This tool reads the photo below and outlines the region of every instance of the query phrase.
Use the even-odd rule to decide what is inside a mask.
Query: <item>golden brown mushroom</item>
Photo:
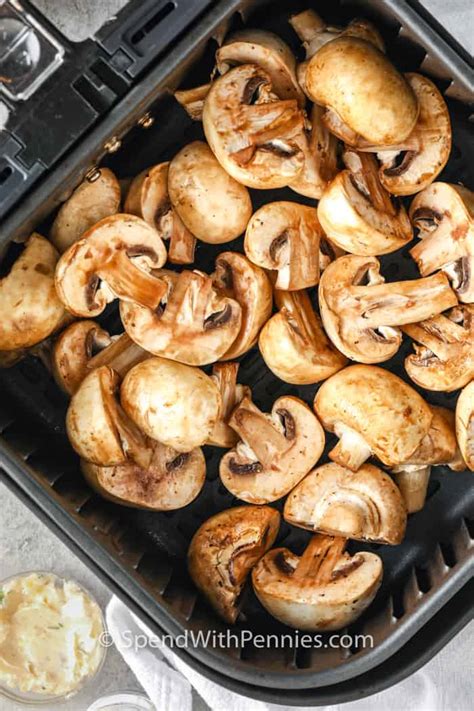
[[[277,399],[273,405],[271,414],[263,414],[248,397],[244,398],[233,412],[228,424],[236,431],[241,440],[234,449],[224,455],[220,463],[220,475],[222,483],[234,495],[244,501],[257,504],[269,503],[280,498],[289,492],[317,462],[323,451],[325,439],[324,432],[319,422],[305,403],[297,398],[290,396],[285,396]]]
[[[468,468],[474,472],[474,381],[472,381],[461,391],[456,405],[455,422],[457,439],[462,456]]]
[[[380,469],[370,464],[363,464],[358,471],[354,472],[336,463],[328,463],[314,469],[295,487],[286,500],[283,514],[286,521],[293,525],[317,532],[359,540],[365,540],[393,545],[397,545],[403,540],[406,526],[406,508],[399,490],[390,477]]]
[[[207,443],[215,446],[229,448],[237,444],[239,438],[236,432],[227,423],[234,409],[241,402],[244,397],[251,398],[251,388],[237,383],[237,375],[240,363],[232,362],[216,363],[213,367],[211,378],[217,385],[221,396],[221,403],[217,421]]]
[[[311,631],[327,631],[340,629],[355,621],[372,602],[381,583],[383,571],[382,561],[377,555],[367,552],[359,552],[351,556],[344,551],[346,539],[320,535],[314,535],[301,558],[285,548],[272,549],[257,564],[252,572],[252,581],[255,593],[262,604],[272,616],[290,627]]]
[[[385,50],[383,39],[375,26],[369,21],[360,18],[356,18],[350,21],[346,27],[341,27],[328,25],[314,10],[310,9],[291,16],[289,21],[294,30],[303,43],[307,57],[311,57],[326,43],[341,36],[352,36],[362,38],[378,47],[381,51]]]
[[[190,575],[198,589],[203,593],[220,616],[227,622],[234,623],[239,613],[243,589],[250,571],[260,558],[272,545],[278,533],[280,518],[278,511],[266,506],[240,506],[223,511],[213,516],[200,526],[192,539],[188,553],[188,567]]]
[[[397,327],[409,323],[414,323],[437,314],[457,304],[457,300],[445,275],[439,274],[416,280],[390,283],[386,284],[379,271],[380,265],[376,258],[348,255],[339,258],[328,266],[322,275],[319,290],[319,299],[322,321],[327,334],[335,346],[348,358],[364,363],[377,363],[387,360],[396,353],[401,344],[402,336]]]

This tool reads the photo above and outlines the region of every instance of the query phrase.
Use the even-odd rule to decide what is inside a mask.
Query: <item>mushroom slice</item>
[[[241,440],[234,449],[224,455],[220,463],[220,477],[225,487],[233,494],[241,500],[257,504],[269,503],[283,497],[299,482],[318,460],[324,448],[325,439],[324,432],[319,422],[305,403],[300,399],[290,396],[277,398],[272,408],[271,414],[262,413],[254,404],[249,397],[245,397],[234,411],[228,423],[237,433]]]
[[[340,440],[328,455],[331,460],[356,472],[371,455],[375,455],[387,466],[394,466],[407,461],[420,444],[430,427],[433,415],[429,406],[415,390],[394,374],[376,366],[352,365],[338,372],[323,383],[315,395],[314,408],[325,429],[336,434]]]
[[[150,308],[156,308],[167,289],[165,284],[148,273],[153,268],[157,269],[162,266],[166,260],[166,251],[162,241],[157,232],[141,218],[125,214],[118,214],[106,218],[97,223],[63,254],[58,263],[56,270],[56,289],[61,300],[70,312],[82,317],[94,317],[100,315],[108,303],[118,298],[128,301],[134,301]]]
[[[212,244],[220,244],[237,238],[244,232],[252,212],[252,204],[248,190],[227,173],[218,161],[207,144],[201,141],[196,141],[187,145],[178,152],[169,165],[168,178],[168,190],[172,205],[186,227],[201,241]]]
[[[380,469],[369,464],[364,464],[356,473],[335,463],[327,463],[313,470],[295,487],[286,500],[284,510],[284,519],[290,524],[317,532],[359,540],[365,540],[393,545],[397,545],[403,540],[406,526],[406,508],[399,490],[390,477]]]
[[[234,68],[215,81],[204,103],[203,125],[206,138],[215,156],[229,175],[244,185],[259,189],[270,189],[288,185],[297,177],[304,165],[304,153],[300,145],[304,139],[305,116],[295,99],[280,99],[272,89],[271,76],[257,65],[249,64]]]
[[[90,370],[103,365],[107,365],[123,377],[129,368],[150,355],[138,346],[125,334],[112,337],[93,320],[81,320],[73,323],[61,333],[54,345],[52,353],[52,365],[53,375],[60,388],[70,396],[75,392],[84,378]]]
[[[202,121],[202,114],[205,100],[209,92],[212,83],[208,83],[189,89],[175,91],[174,96],[176,99],[186,111],[191,119],[195,121]]]
[[[125,411],[138,427],[150,437],[180,452],[189,452],[205,443],[209,438],[218,419],[221,408],[221,398],[219,389],[213,380],[199,369],[161,358],[154,357],[136,365],[126,374],[121,387],[121,402]]]
[[[315,312],[305,290],[289,292],[275,290],[275,300],[279,310],[264,326],[259,336],[259,348],[265,362],[272,372],[283,381],[293,384],[313,384],[325,379],[342,368],[347,362],[345,357],[339,353],[326,336],[319,317]]]
[[[123,505],[157,511],[170,511],[182,508],[190,503],[198,496],[204,485],[206,472],[206,463],[201,449],[197,448],[188,453],[180,453],[158,442],[153,442],[149,466],[143,467],[131,461],[109,467],[100,466],[81,460],[81,469],[89,485],[105,498]]]
[[[112,171],[106,168],[102,168],[96,172],[92,178],[87,178],[76,188],[72,194],[62,205],[51,227],[50,238],[60,253],[64,252],[73,244],[80,239],[84,232],[102,219],[115,214],[119,211],[121,198],[120,184]]]
[[[359,552],[351,556],[344,551],[347,539],[321,535],[315,535],[310,541],[303,555],[299,557],[286,548],[272,549],[258,562],[252,572],[253,588],[260,602],[271,615],[288,626],[307,631],[327,631],[340,629],[355,621],[372,602],[381,583],[383,570],[381,558],[370,552]]]
[[[87,375],[71,398],[66,418],[66,428],[71,445],[81,458],[98,465],[109,466],[120,464],[130,459],[143,466],[148,467],[151,454],[146,437],[126,415],[116,398],[116,394],[120,379],[118,374],[107,366],[101,366]]]
[[[424,505],[431,471],[431,466],[444,464],[456,471],[464,469],[465,465],[457,444],[455,430],[455,418],[453,412],[443,407],[431,406],[433,416],[429,430],[418,447],[405,463],[395,466],[391,471],[404,499],[408,513],[413,513],[422,509]]]
[[[452,133],[449,112],[443,97],[433,82],[420,74],[410,73],[405,75],[417,98],[420,109],[417,123],[404,145],[390,147],[386,150],[377,151],[377,156],[381,162],[380,175],[381,182],[390,193],[401,196],[410,195],[422,190],[432,183],[447,163],[451,149]]]
[[[245,398],[251,398],[251,390],[248,386],[237,383],[237,375],[240,363],[232,362],[216,363],[213,367],[211,378],[217,385],[221,396],[221,402],[218,419],[206,444],[227,448],[235,446],[239,440],[237,433],[227,424],[232,412],[241,401]]]
[[[405,369],[412,380],[425,389],[436,391],[451,392],[466,385],[474,376],[474,304],[456,306],[445,314],[441,314],[425,321],[404,326],[402,330],[414,340],[414,353],[405,358]]]
[[[371,22],[364,19],[358,18],[352,19],[346,27],[329,26],[314,10],[306,10],[295,15],[291,16],[289,21],[294,30],[302,42],[308,58],[312,57],[323,45],[340,36],[349,36],[358,37],[371,43],[383,52],[385,49],[383,40],[378,30]]]
[[[417,229],[420,240],[410,252],[423,276],[430,274],[439,269],[443,270],[451,280],[460,302],[474,303],[474,193],[463,186],[437,182],[431,185],[413,199],[410,208],[410,218]]]
[[[272,312],[272,286],[264,270],[256,266],[243,255],[235,252],[223,252],[216,258],[216,269],[213,275],[213,283],[218,292],[236,301],[240,304],[242,315],[240,331],[227,352],[223,354],[222,359],[231,359],[239,357],[255,345],[260,330],[270,317]]]
[[[445,275],[438,274],[422,279],[385,284],[379,271],[380,265],[376,258],[348,255],[339,258],[328,266],[322,276],[319,288],[319,301],[323,325],[333,344],[348,358],[364,363],[378,363],[389,359],[397,352],[402,340],[401,332],[395,327],[429,318],[458,303]]]
[[[456,407],[455,419],[456,433],[457,439],[462,456],[468,468],[474,472],[474,381],[466,385],[459,396]]]
[[[154,270],[155,277],[166,286],[166,293],[163,299],[164,303],[157,309],[146,308],[136,303],[121,303],[120,310],[122,320],[126,333],[139,345],[148,352],[190,365],[202,365],[214,362],[223,356],[229,349],[240,332],[241,326],[241,308],[238,302],[219,293],[213,286],[212,277],[197,271],[184,271],[179,274],[166,270]]]
[[[244,585],[252,568],[274,542],[280,525],[280,514],[275,509],[265,506],[241,506],[222,511],[202,524],[193,537],[188,552],[188,570],[195,584],[217,612],[226,622],[234,623],[239,613]]]
[[[348,150],[343,154],[347,169],[338,174],[323,193],[317,211],[322,228],[330,239],[344,250],[356,255],[367,256],[381,255],[392,252],[402,247],[412,239],[413,231],[407,214],[402,204],[395,205],[390,196],[380,182],[376,159],[371,155]]]
[[[136,176],[129,188],[124,206],[125,212],[142,218],[150,225],[156,229],[163,240],[169,240],[169,261],[176,264],[188,264],[193,263],[196,240],[192,233],[188,230],[171,204],[168,192],[168,173],[169,163],[165,162],[154,166]]]
[[[255,212],[249,222],[245,236],[244,246],[247,257],[254,263],[264,268],[278,272],[275,284],[275,289],[290,290],[297,290],[316,285],[319,280],[319,245],[322,232],[315,208],[287,201],[281,201],[265,204]]]
[[[63,306],[56,294],[54,279],[54,273],[59,254],[49,241],[37,233],[33,233],[26,242],[24,250],[14,263],[8,274],[0,279],[0,299],[1,307],[0,330],[0,351],[18,351],[35,345],[49,336],[63,325],[66,313]]]

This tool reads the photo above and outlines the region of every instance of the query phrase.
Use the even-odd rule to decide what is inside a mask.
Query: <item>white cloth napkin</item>
[[[247,698],[229,691],[210,681],[189,667],[167,647],[117,598],[113,597],[109,603],[106,612],[108,630],[118,650],[135,675],[158,711],[192,711],[192,689],[193,687],[213,711],[291,711],[290,707],[268,704]],[[474,627],[472,623],[454,640],[421,670],[396,686],[365,699],[341,705],[321,707],[321,711],[378,711],[382,708],[386,711],[469,711],[473,692],[472,671],[472,643]],[[141,649],[135,649],[128,639],[139,639],[142,647],[145,636],[150,642]]]

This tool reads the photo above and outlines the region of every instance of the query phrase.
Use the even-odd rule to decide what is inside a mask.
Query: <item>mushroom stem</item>
[[[186,111],[192,120],[201,122],[204,103],[211,87],[211,83],[206,84],[189,89],[176,91],[174,95],[176,99]]]
[[[371,455],[371,449],[363,437],[358,432],[340,423],[334,426],[335,433],[340,438],[336,446],[330,452],[328,456],[333,461],[348,468],[352,471],[357,471],[362,465]]]
[[[289,22],[292,27],[302,42],[309,42],[320,32],[324,31],[327,27],[326,23],[314,10],[306,10],[290,17]]]
[[[130,257],[124,249],[114,253],[112,257],[101,266],[97,274],[99,278],[105,280],[112,292],[119,298],[135,302],[151,309],[156,309],[159,305],[162,298],[166,293],[166,283],[160,280],[134,265]]]
[[[213,367],[212,376],[218,387],[221,395],[221,406],[220,419],[226,421],[235,407],[236,402],[237,375],[239,367],[239,363],[235,362],[227,362],[225,363],[216,363]]]
[[[280,456],[290,448],[292,444],[291,439],[287,437],[272,424],[271,420],[256,407],[249,397],[245,397],[234,411],[228,423],[238,434],[241,439],[255,454],[257,459],[266,468],[271,468],[276,456]]]
[[[92,370],[103,365],[107,365],[119,374],[121,378],[135,365],[149,357],[149,353],[133,342],[127,334],[123,333],[109,345],[102,350],[90,359],[87,364],[87,369]]]
[[[194,256],[196,243],[196,239],[190,231],[186,227],[175,210],[173,210],[172,227],[169,242],[168,258],[171,263],[176,264],[192,264],[194,260]]]
[[[392,470],[392,474],[405,502],[408,513],[415,513],[423,508],[426,498],[431,469],[430,465],[423,466],[417,465],[400,465]]]
[[[329,582],[335,567],[344,551],[347,542],[347,538],[321,535],[315,535],[310,541],[306,549],[300,559],[293,575],[295,579],[311,579],[314,583],[323,585]]]
[[[325,335],[317,319],[309,297],[306,291],[303,290],[290,292],[281,290],[275,290],[274,294],[275,302],[279,310],[285,309],[293,322],[292,325],[295,330],[304,340],[311,344],[315,343],[319,344],[322,340],[326,341]]]
[[[389,215],[395,217],[397,213],[389,194],[382,185],[379,178],[378,164],[374,156],[368,153],[358,153],[354,151],[346,150],[343,156],[344,162],[351,172],[358,187],[369,194],[372,204],[376,209]]]

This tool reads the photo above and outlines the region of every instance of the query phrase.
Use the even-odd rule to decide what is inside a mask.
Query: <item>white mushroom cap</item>
[[[188,553],[188,568],[193,581],[218,613],[226,622],[234,623],[238,615],[241,594],[250,571],[261,557],[272,545],[277,535],[280,522],[280,514],[275,509],[265,506],[240,506],[223,511],[213,516],[201,525],[192,539]]]
[[[108,332],[101,328],[99,324],[92,320],[80,320],[73,323],[64,330],[55,341],[52,353],[53,376],[61,389],[68,394],[75,392],[87,373],[87,364],[93,356],[93,351],[102,349],[111,344],[112,340]]]
[[[346,539],[315,535],[303,555],[299,557],[286,548],[273,549],[262,558],[252,571],[252,580],[255,593],[262,604],[274,617],[290,627],[311,631],[327,631],[341,629],[357,619],[373,600],[380,585],[383,572],[381,559],[373,553],[361,552],[351,556],[343,552]]]
[[[403,540],[406,524],[406,509],[399,490],[390,477],[380,469],[369,464],[362,465],[358,471],[354,472],[335,463],[329,463],[318,467],[309,473],[292,491],[285,502],[284,517],[288,523],[310,530],[358,540],[366,540],[397,545]]]
[[[48,240],[34,232],[27,241],[24,250],[15,262],[9,273],[0,280],[0,301],[1,305],[0,324],[0,351],[13,351],[33,346],[48,337],[63,324],[65,313],[64,307],[56,293],[54,279],[54,272],[58,258],[58,253]]]
[[[121,403],[126,413],[147,435],[180,452],[188,452],[206,442],[212,432],[219,415],[221,399],[217,385],[199,369],[161,358],[153,357],[135,366],[126,374],[121,387]]]
[[[467,467],[474,472],[474,381],[471,381],[462,391],[459,396],[456,407],[456,434],[460,450]]]
[[[116,214],[120,209],[121,192],[119,183],[112,171],[107,168],[100,168],[93,178],[84,180],[61,207],[50,230],[50,238],[61,254],[65,251],[74,243],[79,240],[88,229],[104,218]]]

